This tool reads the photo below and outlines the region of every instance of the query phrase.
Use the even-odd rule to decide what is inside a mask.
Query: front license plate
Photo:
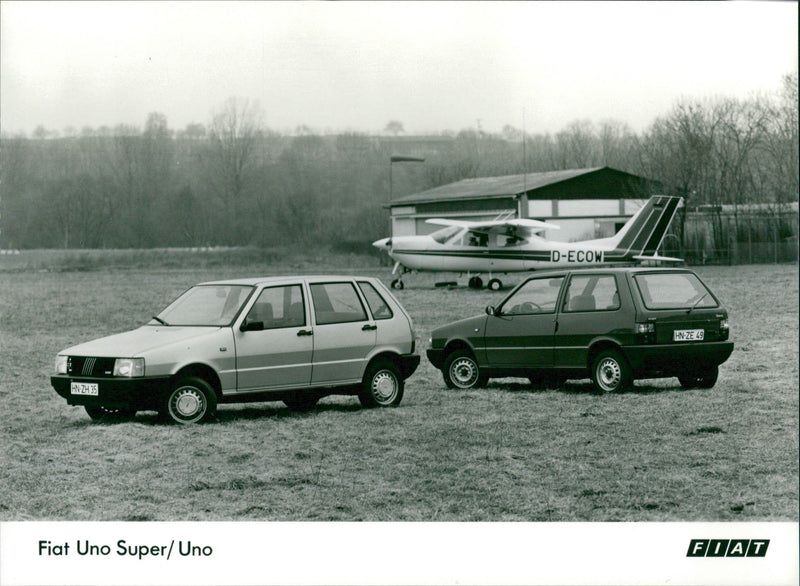
[[[673,341],[698,341],[704,339],[704,329],[690,329],[688,330],[674,330]]]
[[[99,396],[99,390],[98,383],[91,383],[71,382],[71,394],[74,395]]]

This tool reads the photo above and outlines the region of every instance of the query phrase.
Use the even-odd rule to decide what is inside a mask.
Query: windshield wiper
[[[169,326],[169,324],[158,316],[154,316],[151,318],[162,324],[162,325]]]
[[[692,310],[696,308],[700,302],[708,296],[708,292],[706,292],[699,298],[687,312],[687,314],[691,314]]]

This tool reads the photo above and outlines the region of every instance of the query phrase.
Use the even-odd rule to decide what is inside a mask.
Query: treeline
[[[686,205],[768,203],[779,205],[798,200],[798,80],[796,72],[783,78],[779,92],[748,98],[682,99],[641,133],[635,133],[622,121],[575,121],[556,134],[529,133],[523,138],[521,130],[508,125],[497,135],[473,129],[420,137],[402,136],[402,122],[387,123],[387,135],[371,136],[354,132],[322,136],[303,126],[289,137],[267,129],[258,105],[250,101],[232,97],[213,113],[208,127],[194,123],[179,131],[171,130],[164,114],[150,113],[142,129],[129,127],[53,131],[38,127],[32,136],[2,136],[0,171],[1,248],[140,248],[170,246],[331,244],[342,247],[356,246],[386,235],[389,215],[384,206],[389,199],[466,178],[606,165],[663,182],[686,199]],[[424,163],[389,165],[390,155],[407,154],[426,158]]]

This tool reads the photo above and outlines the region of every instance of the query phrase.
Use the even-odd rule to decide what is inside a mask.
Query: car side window
[[[393,317],[393,313],[391,309],[372,284],[359,280],[358,285],[366,299],[373,317],[375,320],[389,319]]]
[[[604,311],[620,309],[620,299],[615,277],[611,275],[573,275],[570,280],[563,306],[563,312]]]
[[[264,329],[270,329],[305,326],[306,322],[302,290],[301,285],[290,285],[264,288],[246,318],[245,322],[262,322]]]
[[[317,325],[363,321],[367,320],[366,312],[352,282],[334,283],[314,284],[310,285],[311,294],[314,305],[315,316]]]
[[[505,315],[537,314],[554,312],[563,280],[563,276],[555,278],[545,278],[533,279],[527,282],[510,297],[502,306],[501,313]]]

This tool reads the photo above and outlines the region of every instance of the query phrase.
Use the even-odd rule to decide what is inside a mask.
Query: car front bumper
[[[428,348],[426,352],[428,359],[435,368],[441,369],[443,365],[445,356],[444,355],[445,351],[444,348]]]
[[[157,409],[164,390],[168,387],[169,377],[118,378],[76,377],[64,375],[52,375],[51,384],[57,393],[67,400],[67,404],[74,405],[101,406],[112,408],[134,408],[140,410],[146,410]],[[98,384],[98,395],[75,395],[71,393],[71,382],[94,383]]]
[[[701,370],[717,366],[725,362],[731,354],[734,348],[734,343],[730,341],[706,342],[680,344],[628,346],[623,349],[634,373],[639,376],[651,375],[677,375],[696,370]]]

